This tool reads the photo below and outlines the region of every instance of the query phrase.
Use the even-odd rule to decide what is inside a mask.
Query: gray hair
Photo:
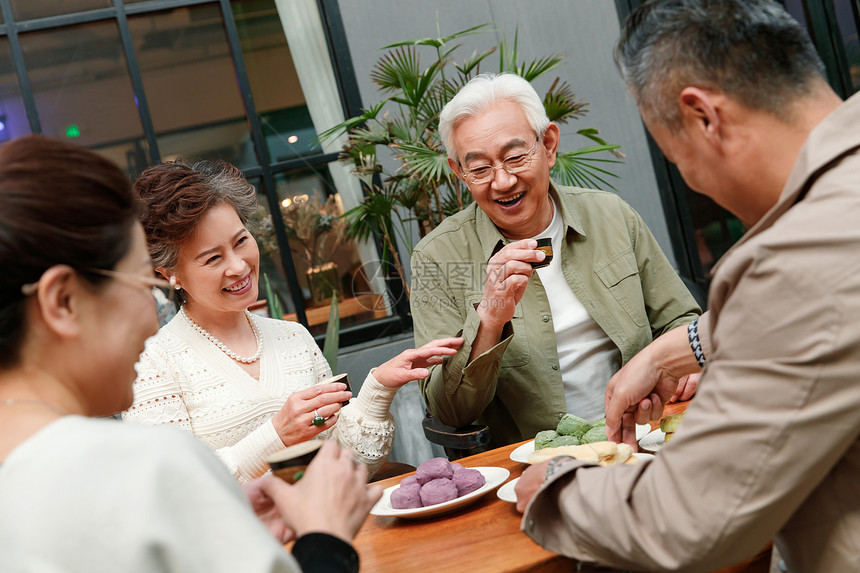
[[[615,61],[628,87],[643,113],[670,129],[678,129],[681,122],[676,99],[683,88],[691,85],[724,93],[735,98],[748,108],[765,111],[785,121],[790,121],[794,101],[813,92],[824,76],[824,68],[805,30],[777,3],[771,0],[647,0],[625,20],[614,54]]]
[[[550,122],[540,97],[528,81],[515,74],[482,74],[473,78],[445,105],[440,114],[439,125],[439,134],[450,158],[456,162],[460,162],[452,140],[453,129],[459,121],[476,115],[500,101],[507,100],[519,105],[531,127],[538,136],[542,136]]]

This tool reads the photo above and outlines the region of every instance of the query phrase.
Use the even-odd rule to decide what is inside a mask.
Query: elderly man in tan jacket
[[[825,82],[822,66],[803,28],[772,0],[665,0],[645,2],[625,23],[615,57],[651,134],[691,187],[707,195],[742,219],[751,229],[718,264],[710,292],[709,310],[693,327],[674,330],[645,348],[614,377],[607,392],[607,429],[619,439],[634,422],[657,418],[680,377],[705,365],[697,393],[674,438],[653,461],[634,466],[601,468],[562,458],[528,468],[517,486],[518,508],[525,511],[522,528],[544,547],[589,563],[649,571],[709,571],[749,557],[772,539],[775,545],[774,572],[860,572],[860,242],[860,94],[843,103]]]

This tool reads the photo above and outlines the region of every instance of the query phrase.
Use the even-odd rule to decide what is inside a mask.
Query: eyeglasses
[[[495,177],[495,173],[497,169],[502,168],[508,173],[514,175],[523,172],[530,166],[537,148],[540,139],[538,136],[534,145],[529,152],[509,157],[503,160],[499,166],[484,165],[471,169],[461,169],[464,177],[471,185],[482,185],[488,183]]]
[[[129,283],[147,287],[154,301],[158,318],[160,325],[175,309],[173,301],[175,297],[175,290],[169,281],[152,277],[148,277],[112,270],[93,268],[84,268],[82,272],[100,275]],[[28,297],[38,291],[39,281],[22,285],[21,292]]]

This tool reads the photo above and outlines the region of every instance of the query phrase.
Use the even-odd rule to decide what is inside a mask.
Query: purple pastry
[[[461,470],[466,469],[465,467],[460,464],[456,462],[451,462],[450,464],[453,472],[457,473],[456,472]]]
[[[454,472],[452,480],[458,492],[458,496],[462,496],[477,490],[486,483],[484,476],[477,470],[465,468]]]
[[[415,476],[418,482],[423,485],[435,479],[443,478],[450,479],[453,473],[451,465],[447,459],[443,457],[438,457],[426,461],[419,466],[416,471]]]
[[[420,494],[421,486],[415,483],[404,485],[401,482],[401,486],[392,492],[390,498],[391,506],[395,509],[405,509],[418,508],[422,507],[422,503]]]
[[[438,478],[425,483],[420,489],[420,498],[422,503],[425,507],[441,503],[452,500],[458,497],[458,493],[457,488],[451,480],[446,478]]]
[[[417,478],[414,474],[405,478],[404,477],[400,483],[401,487],[412,484],[416,484],[420,486],[421,484],[418,483]]]

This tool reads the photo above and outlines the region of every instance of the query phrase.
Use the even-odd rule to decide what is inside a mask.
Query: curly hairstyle
[[[59,264],[68,265],[96,286],[109,279],[87,270],[93,268],[111,270],[127,254],[132,240],[131,230],[139,214],[139,206],[133,195],[128,177],[114,163],[87,149],[41,136],[28,136],[11,141],[0,148],[0,265],[4,269],[0,276],[0,369],[18,364],[25,325],[23,285],[38,281],[46,269]]]
[[[201,216],[213,207],[225,203],[233,207],[244,225],[254,215],[257,206],[256,191],[238,168],[224,161],[203,161],[190,165],[180,159],[151,166],[144,170],[134,184],[135,193],[144,205],[140,221],[143,226],[150,255],[156,268],[174,269],[178,263],[181,244],[192,235]]]

